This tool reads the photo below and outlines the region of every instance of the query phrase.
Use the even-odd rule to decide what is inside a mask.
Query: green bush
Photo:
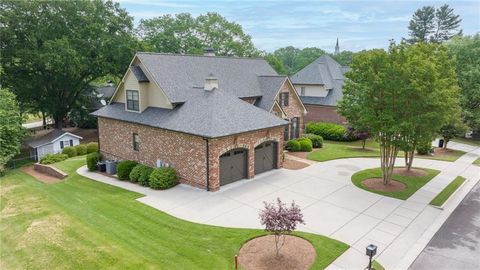
[[[100,153],[94,152],[95,153],[91,153],[86,156],[86,160],[87,166],[90,171],[94,171],[97,170],[97,162],[101,161],[103,157],[102,156]]]
[[[80,145],[76,145],[75,148],[77,155],[83,155],[87,154],[87,146],[84,144],[78,144]]]
[[[433,150],[432,146],[430,141],[425,142],[419,143],[416,148],[418,154],[421,155],[426,155],[432,152]]]
[[[150,167],[145,165],[139,164],[135,166],[130,173],[129,178],[130,181],[133,182],[140,182],[140,178],[142,178],[143,184],[141,185],[145,185],[145,178],[147,178],[146,181],[147,186],[148,184],[148,177],[153,169]],[[143,174],[143,178],[142,176]]]
[[[134,167],[138,164],[137,162],[129,160],[123,160],[125,161],[120,161],[117,165],[117,176],[119,180],[129,180],[129,176]]]
[[[311,152],[312,150],[312,141],[310,139],[306,138],[300,138],[302,139],[297,139],[300,145],[300,151],[305,152]]]
[[[140,177],[138,179],[138,183],[143,186],[148,186],[150,185],[149,178],[154,169],[150,167],[146,166],[141,171]]]
[[[65,160],[69,157],[67,154],[59,153],[55,154],[48,154],[42,157],[40,161],[41,164],[51,164]]]
[[[63,147],[62,154],[66,154],[69,157],[73,157],[77,155],[77,153],[75,147],[65,147],[64,149]]]
[[[291,140],[287,142],[286,149],[292,152],[297,152],[301,151],[301,147],[299,142],[296,140]]]
[[[323,146],[323,140],[322,136],[309,133],[305,134],[304,133],[303,137],[310,139],[312,143],[313,148],[322,148]]]
[[[313,133],[313,134],[322,136],[323,139],[338,141],[347,141],[355,139],[350,137],[345,136],[347,130],[344,126],[332,123],[315,122],[311,122],[306,125],[305,132],[308,133]]]
[[[154,189],[167,189],[172,187],[178,184],[178,180],[177,178],[176,171],[172,168],[166,167],[162,167],[164,168],[157,168],[152,171],[149,178],[150,187]]]
[[[87,153],[99,152],[98,151],[98,143],[96,142],[91,142],[87,144]]]

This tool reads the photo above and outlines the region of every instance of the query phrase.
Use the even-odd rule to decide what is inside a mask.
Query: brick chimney
[[[210,75],[206,78],[205,79],[204,90],[209,91],[211,91],[215,89],[218,89],[218,78],[216,78],[211,72]]]

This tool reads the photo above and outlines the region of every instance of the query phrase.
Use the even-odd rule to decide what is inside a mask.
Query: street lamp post
[[[376,255],[377,251],[377,246],[371,244],[366,247],[366,255],[369,256],[369,261],[368,270],[371,270],[372,264],[372,257]]]

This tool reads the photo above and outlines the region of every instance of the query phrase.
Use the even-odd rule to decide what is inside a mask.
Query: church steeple
[[[334,55],[338,55],[340,52],[339,43],[338,36],[337,39],[335,49]]]

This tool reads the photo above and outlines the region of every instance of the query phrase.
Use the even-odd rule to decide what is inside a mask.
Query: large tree
[[[240,25],[234,22],[231,22],[217,13],[209,13],[195,17],[188,13],[181,13],[176,15],[165,15],[150,19],[142,19],[138,28],[139,37],[149,44],[154,51],[166,53],[176,53],[199,54],[203,53],[203,49],[207,47],[213,48],[218,55],[251,56],[258,56],[259,52],[255,49],[250,36],[245,33]]]
[[[456,99],[458,88],[453,70],[444,48],[435,44],[398,45],[392,44],[388,51],[378,50],[365,51],[357,54],[351,64],[351,71],[346,74],[348,79],[343,87],[344,95],[339,104],[339,110],[353,126],[365,127],[380,141],[381,163],[384,185],[390,182],[396,158],[400,149],[414,150],[418,141],[426,137],[430,138],[440,128],[441,124],[452,110],[458,106]],[[409,161],[414,157],[409,156]]]
[[[456,60],[455,65],[459,83],[461,90],[461,98],[462,116],[468,126],[476,133],[480,134],[480,34],[477,34],[473,36],[457,37],[444,44],[447,46],[449,54]]]
[[[22,124],[22,116],[21,118],[19,107],[14,94],[5,88],[0,88],[0,176],[4,172],[6,163],[14,156],[19,153],[20,146],[25,133]]]
[[[460,24],[461,20],[459,15],[454,14],[454,10],[446,4],[436,9],[432,6],[425,6],[415,11],[415,12],[408,26],[410,38],[407,40],[411,43],[422,42],[434,42],[439,43],[450,39],[455,36],[461,35],[463,30],[460,29]]]
[[[302,49],[296,48],[292,46],[287,46],[289,47],[280,48],[274,51],[275,56],[282,61],[287,71],[288,75],[292,75],[294,74],[306,66],[311,63],[319,57],[327,53],[319,48],[313,47],[309,47]]]
[[[110,74],[120,76],[134,53],[137,43],[132,34],[133,20],[124,9],[120,8],[119,4],[107,1],[11,1],[6,0],[0,3],[0,14],[2,23],[1,34],[2,38],[0,42],[2,50],[1,64],[5,72],[2,82],[16,93],[21,104],[29,105],[52,116],[57,128],[62,128],[64,120],[79,97],[87,89],[89,84],[98,78]]]

